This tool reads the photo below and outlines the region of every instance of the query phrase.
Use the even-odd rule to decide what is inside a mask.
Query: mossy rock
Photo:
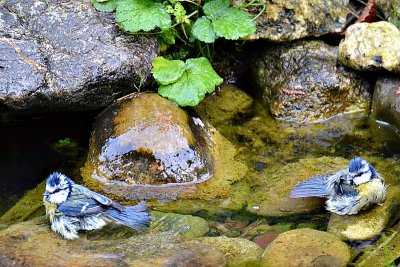
[[[43,204],[43,194],[45,191],[45,181],[39,184],[39,185],[29,192],[16,203],[13,207],[0,217],[0,224],[12,224],[34,218],[45,214],[45,210]]]
[[[65,240],[51,231],[47,219],[40,217],[33,220],[15,224],[0,232],[0,261],[7,266],[47,266],[52,262],[60,266],[146,266],[178,266],[183,262],[189,262],[195,266],[204,266],[209,263],[213,266],[225,266],[226,261],[224,255],[213,247],[205,244],[193,243],[181,243],[181,236],[175,231],[164,231],[152,233],[145,232],[134,235],[115,238],[87,238],[91,235],[80,234],[80,239],[74,240]]]
[[[166,231],[170,231],[176,233],[180,236],[182,241],[191,240],[202,236],[206,234],[209,230],[208,222],[202,218],[194,216],[188,215],[184,215],[172,213],[164,213],[155,211],[151,211],[151,224],[147,232],[154,233]]]
[[[187,213],[202,210],[216,210],[212,203],[217,199],[222,201],[222,209],[235,210],[240,209],[245,205],[244,196],[235,193],[240,180],[244,178],[247,171],[247,165],[234,159],[237,152],[235,147],[215,129],[196,115],[191,115],[171,102],[154,93],[143,93],[124,98],[101,114],[95,124],[91,139],[88,159],[82,172],[85,184],[93,190],[107,195],[111,198],[123,202],[134,202],[140,199],[147,199],[150,206],[158,210],[168,211],[168,206],[173,211]],[[162,175],[168,163],[182,156],[182,161],[188,160],[191,166],[201,166],[194,161],[203,163],[204,168],[200,170],[194,169],[183,170],[184,163],[178,164],[183,173],[188,172],[187,177],[192,177],[193,180],[165,178],[168,174]],[[180,136],[178,142],[185,149],[193,149],[196,156],[189,160],[186,153],[181,154],[175,151],[176,135]],[[162,154],[165,158],[165,162],[140,159],[135,157],[145,152],[157,159],[156,153]],[[103,151],[113,151],[116,160],[111,162],[112,167],[104,163],[109,155]],[[164,141],[164,130],[177,129]],[[145,177],[154,177],[153,173],[158,173],[155,184]],[[114,146],[110,147],[109,140],[119,140]],[[148,134],[155,129],[161,130],[153,134]],[[112,148],[120,147],[120,154]],[[247,187],[243,185],[245,192]],[[131,169],[130,165],[135,166]],[[140,166],[139,170],[136,165]]]
[[[259,266],[259,262],[262,250],[257,244],[246,239],[238,238],[231,238],[224,236],[218,237],[202,237],[195,240],[201,243],[210,245],[214,247],[223,254],[226,258],[228,267],[255,267]]]
[[[214,127],[218,127],[218,125],[228,123],[244,114],[249,112],[253,103],[253,98],[239,88],[233,85],[224,85],[221,90],[216,93],[212,95],[208,95],[195,109],[202,117],[208,120]]]
[[[334,267],[345,266],[350,262],[350,249],[347,244],[342,241],[332,234],[311,229],[304,228],[288,231],[280,235],[270,243],[262,255],[261,266],[264,267],[284,267],[307,266],[313,267],[326,266]]]
[[[347,66],[354,69],[363,71],[380,70],[385,70],[397,73],[400,73],[400,33],[399,29],[391,23],[386,21],[378,21],[380,22],[368,23],[357,23],[350,26],[346,29],[346,35],[339,45],[339,58],[342,63]]]
[[[326,44],[321,41],[301,41],[269,47],[255,61],[252,72],[258,88],[257,92],[260,96],[266,109],[277,119],[292,122],[315,122],[328,119],[338,115],[362,113],[366,118],[369,112],[371,101],[370,86],[365,78],[341,65],[338,59],[337,47]]]

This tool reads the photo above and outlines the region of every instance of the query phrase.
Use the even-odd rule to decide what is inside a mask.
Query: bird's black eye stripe
[[[66,188],[59,188],[55,189],[52,193],[58,193],[59,191],[67,189],[69,187],[64,187]]]
[[[358,173],[358,174],[354,176],[354,178],[357,177],[359,177],[363,175],[364,174],[368,173],[369,171],[370,170],[364,172]]]

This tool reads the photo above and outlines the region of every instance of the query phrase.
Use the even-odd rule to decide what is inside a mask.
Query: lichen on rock
[[[392,23],[384,21],[372,23],[357,23],[350,26],[346,31],[346,36],[339,45],[339,60],[345,65],[351,68],[362,71],[386,70],[397,73],[400,73],[400,31]]]
[[[257,92],[262,98],[264,105],[277,119],[295,122],[312,122],[324,120],[340,114],[359,112],[368,114],[371,96],[370,87],[366,80],[339,63],[336,47],[328,45],[321,41],[301,41],[295,43],[269,47],[255,63],[252,71],[258,88]]]

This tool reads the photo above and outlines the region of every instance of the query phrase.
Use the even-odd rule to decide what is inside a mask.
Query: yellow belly
[[[44,201],[44,205],[46,210],[46,216],[51,220],[49,221],[53,221],[54,215],[56,214],[57,210],[57,205],[46,201]]]

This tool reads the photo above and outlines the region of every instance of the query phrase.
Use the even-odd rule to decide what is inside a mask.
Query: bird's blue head
[[[71,179],[64,175],[64,174],[56,172],[54,172],[48,176],[46,183],[46,190],[44,194],[44,198],[43,199],[48,202],[55,204],[60,204],[68,199],[68,198],[71,194],[72,190],[72,186],[74,183]]]
[[[349,164],[349,172],[347,176],[347,180],[348,184],[357,186],[366,183],[372,179],[378,177],[378,175],[376,171],[372,165],[368,163],[365,159],[358,157],[353,159],[352,159]]]

